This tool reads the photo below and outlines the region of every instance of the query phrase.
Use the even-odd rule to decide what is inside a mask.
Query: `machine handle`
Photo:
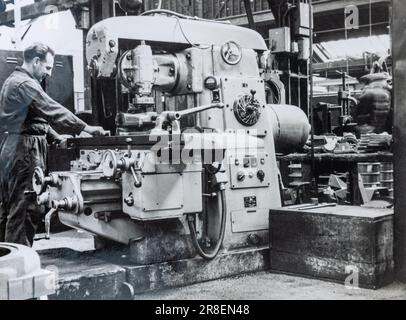
[[[136,188],[140,188],[142,185],[142,184],[138,176],[135,171],[133,166],[130,166],[130,169],[135,181],[134,184],[134,185]]]
[[[57,209],[53,208],[46,214],[45,219],[45,237],[43,237],[35,238],[34,241],[46,240],[50,240],[50,235],[51,219],[54,213],[55,214],[57,211]]]
[[[57,209],[53,208],[46,214],[45,219],[45,226],[46,234],[45,239],[48,240],[50,239],[50,235],[51,221],[52,216],[57,212]]]
[[[179,115],[180,113],[180,118],[193,114],[199,113],[204,111],[217,108],[219,109],[223,109],[225,105],[222,103],[211,103],[213,104],[198,107],[187,110],[177,112]]]
[[[192,108],[187,110],[174,112],[170,111],[165,113],[167,122],[168,121],[172,121],[179,120],[186,116],[202,112],[208,110],[217,108],[219,109],[223,109],[225,105],[222,103],[211,103],[213,104]]]

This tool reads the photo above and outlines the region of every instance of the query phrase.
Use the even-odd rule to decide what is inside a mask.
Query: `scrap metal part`
[[[39,255],[33,249],[20,245],[8,243],[0,243],[0,300],[23,300],[41,298],[55,293],[56,289],[56,274],[54,271],[41,269],[41,265]]]

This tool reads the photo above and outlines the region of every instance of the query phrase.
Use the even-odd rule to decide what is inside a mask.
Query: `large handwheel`
[[[32,183],[33,189],[37,195],[41,195],[45,190],[46,185],[45,180],[45,175],[43,171],[40,167],[36,167],[34,170],[34,173],[32,179]]]

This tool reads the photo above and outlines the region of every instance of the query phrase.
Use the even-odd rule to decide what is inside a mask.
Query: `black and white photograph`
[[[267,304],[256,305],[254,301],[309,300],[406,300],[406,4],[399,0],[0,0],[0,301],[31,300],[131,300],[147,313],[145,319],[209,319],[222,318],[257,319]]]

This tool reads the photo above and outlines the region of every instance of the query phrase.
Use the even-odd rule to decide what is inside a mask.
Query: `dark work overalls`
[[[17,67],[14,73],[6,80],[0,93],[0,242],[9,242],[32,246],[36,230],[40,220],[40,209],[33,200],[24,195],[24,191],[32,190],[32,177],[35,167],[41,167],[46,173],[47,145],[47,139],[51,140],[57,136],[52,127],[61,134],[69,134],[73,135],[80,134],[86,125],[85,123],[64,107],[48,96],[42,88],[39,82],[31,74],[21,67]]]

